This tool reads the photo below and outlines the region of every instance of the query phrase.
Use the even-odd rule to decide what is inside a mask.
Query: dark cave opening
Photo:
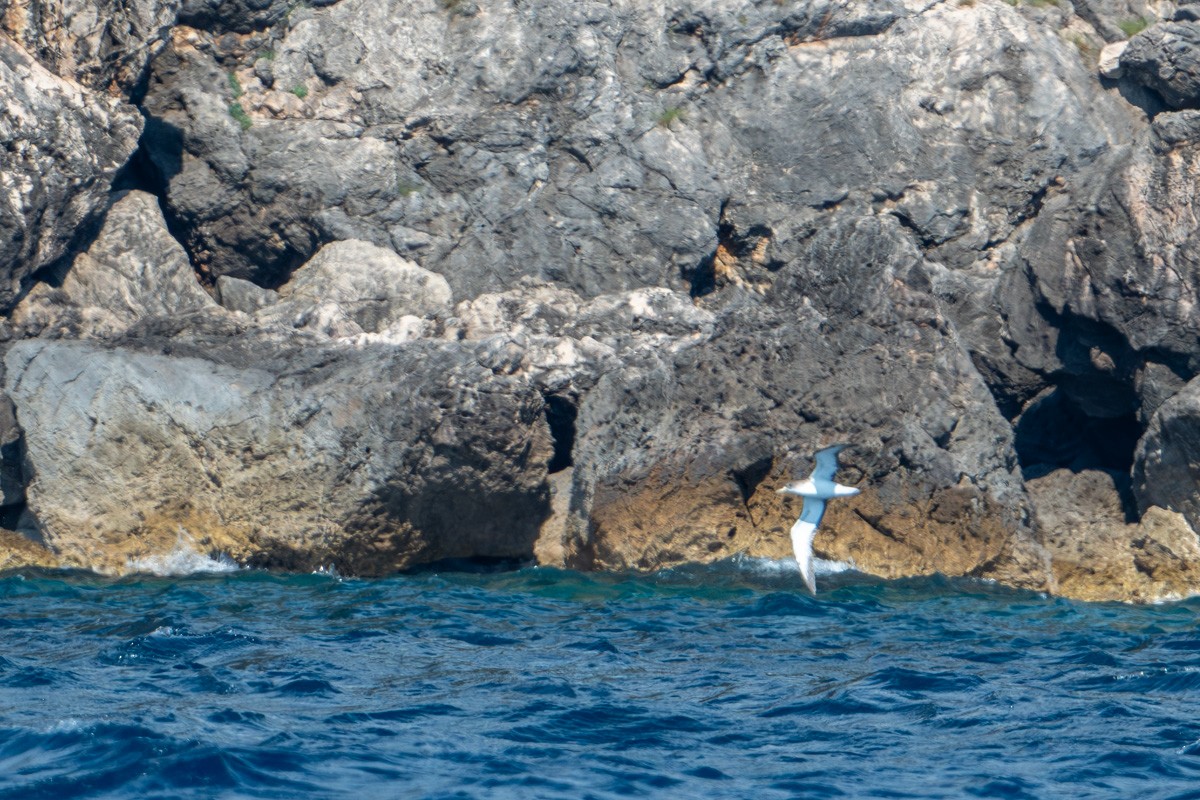
[[[548,473],[553,474],[573,466],[573,450],[576,433],[576,419],[578,411],[575,402],[568,397],[560,395],[546,395],[544,411],[553,442],[553,454],[547,466]]]
[[[1016,422],[1014,445],[1024,478],[1035,478],[1057,469],[1067,468],[1077,472],[1088,468],[1128,474],[1133,464],[1134,452],[1143,430],[1134,412],[1108,418],[1090,417],[1062,389],[1055,389],[1029,404]]]
[[[1106,418],[1090,416],[1059,387],[1030,403],[1016,422],[1014,444],[1023,478],[1031,481],[1063,468],[1078,473],[1087,470],[1103,471],[1111,477],[1127,522],[1134,522],[1140,517],[1132,488],[1131,473],[1135,450],[1143,432],[1143,427],[1134,412]]]
[[[477,575],[486,575],[512,572],[532,566],[534,562],[532,558],[505,556],[473,556],[471,557],[450,557],[418,564],[401,571],[404,575],[420,575],[442,573],[461,573]]]
[[[759,485],[766,479],[774,465],[773,457],[767,456],[755,461],[742,469],[735,469],[732,473],[740,491],[743,503],[748,503],[755,493]]]

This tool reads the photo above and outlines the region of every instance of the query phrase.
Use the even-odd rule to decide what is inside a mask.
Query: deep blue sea
[[[850,573],[821,576],[819,596],[808,596],[793,565],[744,561],[636,576],[583,574],[542,568],[511,571],[428,571],[373,581],[247,571],[169,578],[103,578],[83,573],[21,571],[0,577],[0,797],[75,798],[736,798],[1200,798],[1200,600],[1144,607],[1070,602],[974,582],[937,579],[885,582]]]

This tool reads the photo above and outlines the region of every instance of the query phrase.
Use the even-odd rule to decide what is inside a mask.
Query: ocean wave
[[[739,555],[731,559],[731,563],[741,571],[760,577],[775,577],[795,574],[799,575],[799,566],[793,558],[776,559]],[[838,561],[813,558],[815,576],[827,576],[858,570],[853,561]]]
[[[0,798],[113,797],[464,797],[612,798],[629,795],[737,800],[746,797],[1186,797],[1200,776],[1200,650],[1194,608],[1088,605],[943,577],[888,581],[849,573],[827,577],[812,598],[789,560],[743,558],[652,573],[596,574],[541,568],[500,573],[430,572],[340,582],[310,575],[277,575],[251,570],[192,580],[111,580],[74,572],[0,578],[0,645]]]

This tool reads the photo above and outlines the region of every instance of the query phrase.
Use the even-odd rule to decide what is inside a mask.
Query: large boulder
[[[183,543],[205,552],[223,552],[246,564],[309,570],[327,564],[352,574],[377,574],[440,558],[474,556],[529,557],[549,500],[544,478],[550,453],[540,393],[480,366],[466,348],[427,340],[403,348],[277,347],[219,325],[202,342],[175,339],[170,329],[143,329],[138,340],[118,346],[72,341],[26,341],[9,348],[7,385],[25,430],[30,479],[27,505],[42,538],[64,563],[109,571],[124,571],[132,560],[168,553]]]
[[[427,270],[387,249],[366,242],[351,240],[328,244],[296,271],[291,280],[279,290],[279,302],[264,306],[259,318],[295,323],[300,328],[311,320],[321,318],[323,310],[341,321],[343,334],[351,332],[381,333],[410,317],[433,317],[450,309],[451,291],[445,278]]]
[[[144,318],[177,315],[216,307],[216,303],[201,286],[183,248],[169,233],[155,197],[135,190],[126,194],[110,208],[99,234],[86,251],[76,257],[57,288],[49,283],[37,283],[14,311],[13,320],[29,333],[49,333],[57,336],[88,337],[109,337],[121,333]]]
[[[1125,76],[1156,91],[1171,109],[1200,108],[1200,21],[1185,21],[1157,24],[1134,36],[1120,58],[1120,63]]]

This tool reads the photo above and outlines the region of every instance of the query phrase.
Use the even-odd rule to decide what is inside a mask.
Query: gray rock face
[[[277,29],[267,86],[252,61],[218,64],[202,30],[159,57],[146,106],[153,120],[148,143],[167,181],[169,205],[187,227],[192,257],[213,271],[275,287],[326,240],[362,239],[409,255],[447,278],[460,298],[505,289],[523,274],[558,282],[586,296],[645,286],[686,287],[716,252],[724,229],[769,265],[785,263],[833,206],[898,216],[955,268],[979,263],[981,250],[1010,236],[1060,170],[1088,162],[1114,139],[1084,65],[1053,33],[1000,6],[916,10],[897,2],[867,6],[822,3],[747,8],[719,2],[679,11],[641,4],[551,3],[517,7],[501,0],[476,7],[347,1],[310,11]],[[228,70],[237,74],[246,129],[231,118]]]
[[[1138,447],[1138,454],[1133,474],[1133,485],[1139,508],[1144,511],[1154,506],[1182,513],[1194,529],[1200,527],[1200,473],[1196,465],[1200,463],[1200,384],[1195,379],[1160,407],[1154,415]]]
[[[379,333],[409,317],[431,317],[449,309],[452,294],[445,278],[426,270],[386,249],[364,242],[354,240],[327,244],[297,271],[290,282],[279,289],[280,301],[265,312],[264,318],[300,321],[319,313],[319,308],[328,304],[335,315],[358,328],[358,332]]]
[[[453,345],[427,342],[401,349],[266,349],[251,336],[230,341],[221,333],[200,347],[144,334],[136,342],[114,348],[67,340],[16,343],[8,352],[8,388],[19,409],[32,471],[28,504],[47,543],[67,562],[120,572],[130,559],[170,551],[182,537],[199,549],[225,552],[249,564],[307,570],[330,564],[353,573],[377,574],[422,561],[458,556],[522,556],[530,553],[548,498],[543,480],[550,447],[541,421],[541,396],[512,380],[494,375]]]
[[[142,78],[150,58],[166,43],[180,7],[180,0],[123,0],[119,4],[97,0],[8,0],[0,3],[0,29],[55,74],[101,92],[116,92],[127,99]]]
[[[1200,324],[1193,298],[1200,285],[1192,180],[1199,174],[1200,116],[1190,110],[1158,114],[1151,128],[1129,147],[1115,148],[1096,169],[1078,177],[1075,190],[1047,197],[1044,211],[1032,225],[1020,252],[1026,266],[1006,276],[1007,333],[1016,362],[1048,377],[1091,419],[1135,419],[1138,427],[1146,425],[1158,406],[1200,370],[1194,345]]]
[[[87,337],[94,336],[109,337],[123,332],[143,318],[176,315],[217,307],[211,297],[202,289],[182,247],[169,234],[154,196],[135,190],[116,202],[107,214],[101,232],[86,252],[77,256],[58,289],[44,283],[36,285],[13,313],[13,320],[30,334],[51,331],[57,336]]]
[[[881,2],[689,3],[344,0],[294,6],[280,0],[179,0],[169,45],[153,59],[145,96],[147,165],[163,205],[137,191],[119,199],[94,243],[31,290],[14,315],[18,334],[59,338],[14,344],[7,379],[16,417],[0,465],[21,450],[30,472],[0,475],[9,510],[25,496],[50,549],[36,557],[115,569],[188,541],[249,563],[373,573],[448,555],[506,555],[580,567],[648,568],[744,553],[784,556],[796,510],[773,492],[822,444],[850,439],[845,478],[865,492],[830,511],[815,548],[877,574],[960,573],[1079,596],[1142,599],[1189,592],[1195,547],[1182,476],[1168,497],[1120,476],[1191,463],[1184,444],[1161,465],[1151,453],[1185,411],[1190,382],[1199,372],[1194,192],[1200,110],[1159,113],[1150,91],[1187,48],[1164,48],[1117,85],[1098,81],[1093,55],[1148,7],[1130,0],[1051,4]],[[71,248],[60,243],[77,225],[13,201],[13,220],[48,219],[49,255],[15,255],[13,285]],[[84,59],[46,62],[98,86]],[[1172,29],[1160,24],[1127,46],[1136,50]],[[12,187],[38,171],[16,161]],[[104,103],[84,92],[71,114]],[[79,149],[95,161],[103,151],[85,138]],[[1073,515],[1078,504],[1096,506],[1094,520]],[[131,64],[156,48],[149,33]],[[86,187],[108,188],[102,168]],[[135,2],[114,17],[148,12]]]
[[[55,76],[9,40],[0,35],[0,139],[12,145],[0,150],[0,308],[9,309],[22,289],[22,281],[39,269],[69,254],[70,245],[107,209],[109,187],[118,169],[127,162],[136,147],[142,122],[137,110],[114,99],[88,93],[78,85]]]
[[[1130,78],[1158,92],[1169,107],[1179,109],[1200,107],[1200,22],[1186,21],[1154,25],[1131,39],[1128,47],[1121,56],[1120,62],[1124,72]]]

